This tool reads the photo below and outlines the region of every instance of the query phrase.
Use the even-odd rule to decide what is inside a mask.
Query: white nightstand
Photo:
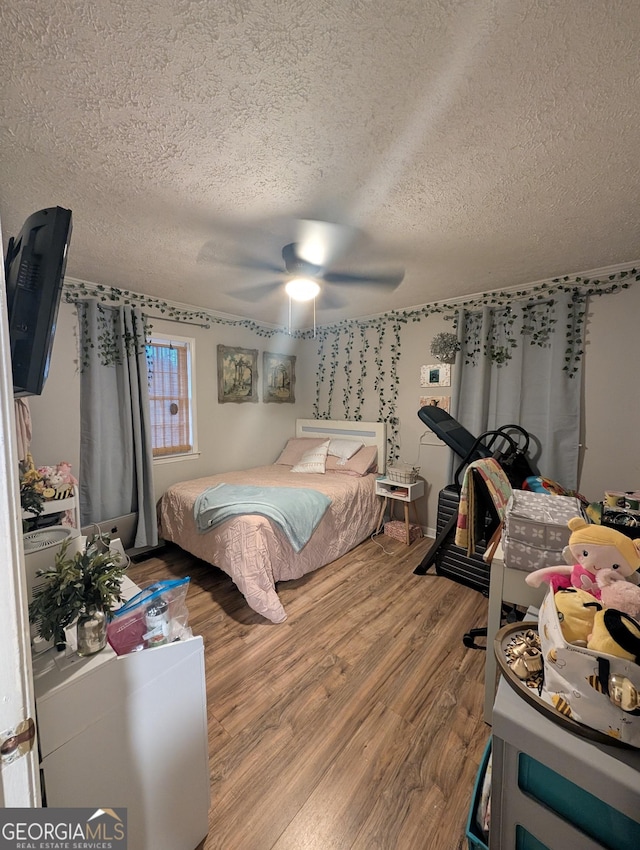
[[[413,504],[414,516],[419,526],[415,501],[424,495],[424,480],[420,479],[411,484],[403,484],[385,477],[376,479],[376,495],[382,497],[383,501],[378,518],[377,531],[380,530],[388,503],[392,499],[391,514],[396,501],[404,503],[404,517],[406,532],[406,544],[410,544],[409,506]]]

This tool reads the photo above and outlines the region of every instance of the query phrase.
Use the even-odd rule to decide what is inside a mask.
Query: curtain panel
[[[583,299],[577,304],[575,294],[569,292],[557,294],[547,300],[533,302],[511,302],[508,306],[486,307],[478,311],[459,310],[457,321],[458,340],[460,344],[452,389],[454,416],[474,435],[508,424],[518,424],[531,434],[530,456],[542,476],[555,480],[567,489],[576,489],[578,484],[581,425],[582,359],[568,355],[575,350],[576,334],[582,334],[582,349],[584,344]]]
[[[155,546],[158,541],[153,482],[153,468],[148,389],[148,374],[145,347],[145,321],[139,309],[129,306],[106,306],[92,299],[79,301],[81,362],[80,403],[81,410],[80,489],[81,519],[83,525],[106,520],[131,513],[138,513],[138,519],[134,547]]]

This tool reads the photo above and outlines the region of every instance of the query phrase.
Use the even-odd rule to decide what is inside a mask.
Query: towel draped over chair
[[[507,504],[512,493],[512,487],[504,471],[496,459],[490,457],[477,460],[466,466],[461,490],[455,538],[455,544],[467,550],[467,556],[475,553],[476,541],[480,539],[482,511],[478,510],[479,502],[484,496],[480,488],[485,488],[500,523],[503,522]]]

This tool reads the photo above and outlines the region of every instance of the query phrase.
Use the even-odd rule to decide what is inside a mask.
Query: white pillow
[[[327,454],[329,446],[329,441],[327,441],[319,446],[311,448],[304,453],[301,459],[296,465],[292,467],[291,472],[302,473],[320,473],[324,475],[325,471]]]
[[[329,443],[328,454],[345,461],[351,458],[358,450],[364,446],[364,443],[361,441],[345,439],[332,439]]]

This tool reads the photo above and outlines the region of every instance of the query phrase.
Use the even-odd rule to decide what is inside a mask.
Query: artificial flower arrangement
[[[45,488],[45,483],[43,477],[36,468],[31,454],[27,454],[26,458],[20,462],[20,496],[22,509],[39,516],[43,511],[45,497],[43,492]]]

